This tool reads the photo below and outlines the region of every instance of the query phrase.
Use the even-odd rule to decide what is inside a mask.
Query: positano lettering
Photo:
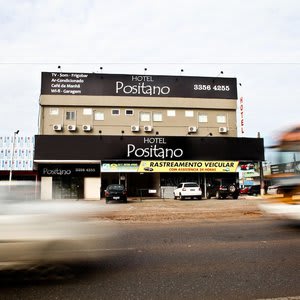
[[[57,169],[59,168],[54,169],[50,169],[50,170],[46,168],[43,168],[43,173],[41,174],[46,175],[69,175],[71,174],[71,170],[65,169]]]
[[[124,83],[120,81],[116,81],[116,94],[122,93],[125,94],[129,94],[136,95],[134,94],[143,95],[150,95],[148,96],[157,95],[155,96],[164,95],[168,95],[170,92],[170,87],[166,86],[145,85],[145,83],[144,82],[136,84],[137,85],[124,85]]]
[[[127,149],[127,157],[131,157],[131,156],[135,157],[150,158],[161,158],[161,159],[177,157],[176,158],[182,157],[183,153],[183,150],[179,148],[175,149],[157,147],[157,145],[151,146],[147,148],[137,148],[132,144],[128,144]]]

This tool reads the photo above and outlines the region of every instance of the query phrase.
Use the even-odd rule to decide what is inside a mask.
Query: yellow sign
[[[239,162],[237,161],[141,161],[138,172],[204,172],[206,173],[211,172],[215,173],[216,172],[224,172],[228,173],[232,172],[236,172]]]

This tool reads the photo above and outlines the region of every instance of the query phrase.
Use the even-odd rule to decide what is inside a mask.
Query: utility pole
[[[264,177],[263,166],[262,161],[259,161],[260,177],[260,195],[264,195],[265,194],[264,185]],[[260,133],[259,131],[257,137],[260,138]]]

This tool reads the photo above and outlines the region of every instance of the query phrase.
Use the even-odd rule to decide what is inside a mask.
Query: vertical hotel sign
[[[240,97],[240,110],[241,116],[240,120],[241,130],[242,135],[244,132],[244,101],[243,97]]]

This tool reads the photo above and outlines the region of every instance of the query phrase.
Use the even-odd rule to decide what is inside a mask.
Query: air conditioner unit
[[[147,132],[151,132],[153,130],[152,126],[148,125],[144,126],[144,131]]]
[[[227,133],[228,131],[227,127],[219,127],[219,133]]]
[[[67,127],[68,131],[76,131],[76,125],[68,125]]]
[[[138,127],[140,126],[134,125],[131,126],[131,131],[134,132],[139,132],[140,128]]]
[[[60,124],[57,124],[53,125],[53,130],[56,131],[61,131],[62,129],[62,125]]]
[[[83,132],[84,131],[86,132],[91,131],[92,128],[91,125],[82,125]]]
[[[188,129],[189,134],[190,133],[194,133],[197,132],[197,127],[195,126],[189,126]]]

